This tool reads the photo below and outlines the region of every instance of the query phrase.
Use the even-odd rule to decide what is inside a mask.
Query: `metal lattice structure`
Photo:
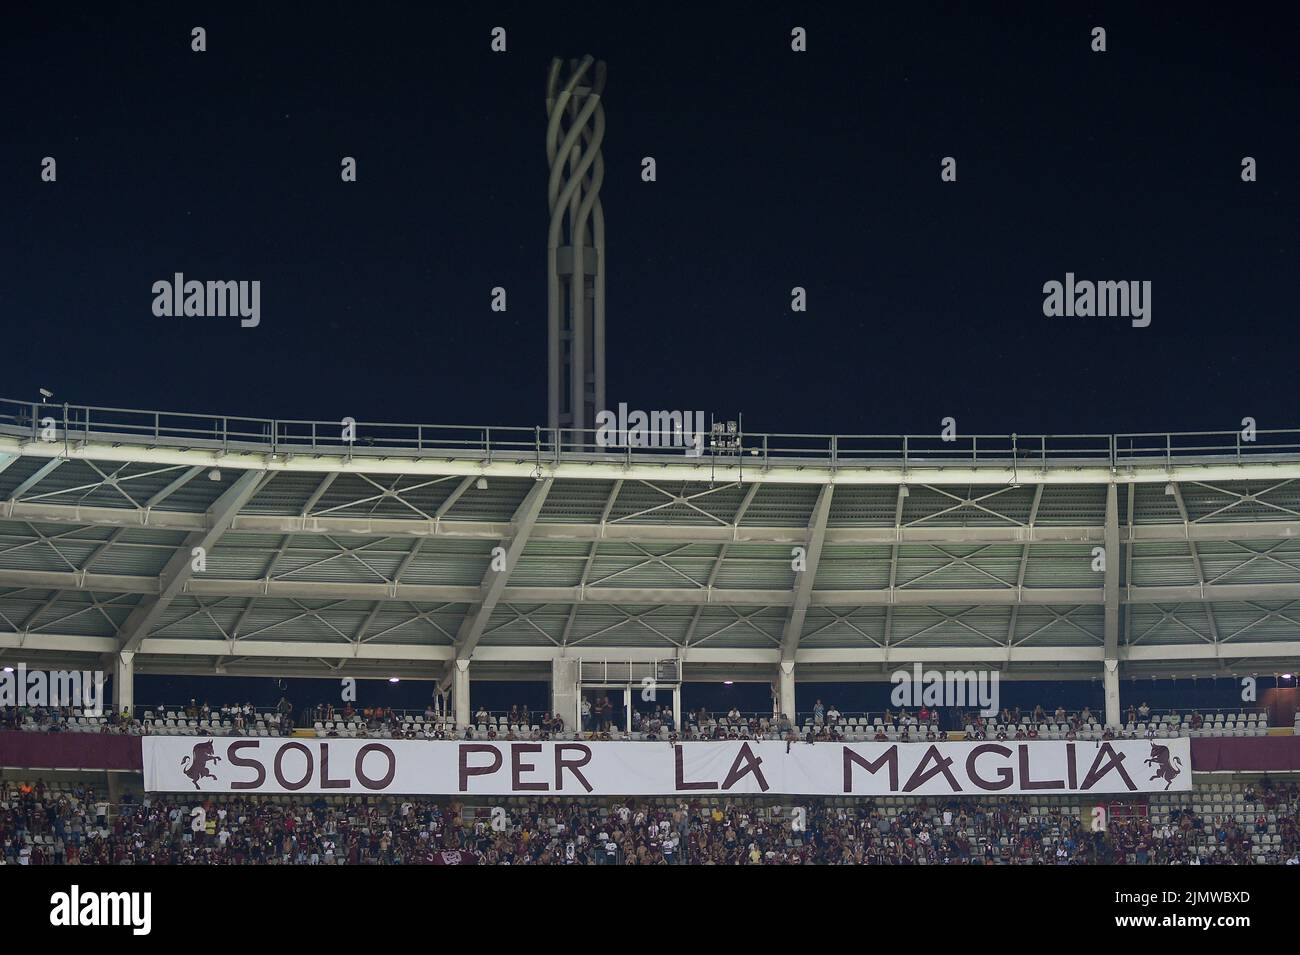
[[[356,442],[343,442],[337,422],[277,422],[3,402],[0,406],[0,659],[64,668],[123,658],[139,672],[427,677],[547,678],[556,660],[674,661],[685,680],[771,680],[874,679],[910,663],[999,667],[1008,677],[1101,679],[1108,669],[1133,676],[1290,670],[1300,662],[1300,432],[1261,432],[1254,443],[1226,434],[965,439],[946,453],[859,457],[830,453],[868,439],[805,437],[796,454],[792,436],[742,435],[735,446],[697,458],[657,451],[566,452],[548,430],[358,424]],[[878,444],[913,449],[923,440],[895,437]],[[204,548],[206,566],[194,569],[194,548]],[[390,435],[420,434],[418,448]],[[807,569],[792,568],[799,547]]]
[[[546,153],[550,171],[547,194],[550,219],[548,233],[548,420],[551,430],[570,429],[580,433],[594,427],[597,412],[605,407],[605,221],[599,194],[605,173],[601,149],[606,121],[601,100],[606,78],[605,64],[587,56],[580,61],[570,61],[567,75],[563,75],[563,61],[553,59],[547,77],[547,108]]]

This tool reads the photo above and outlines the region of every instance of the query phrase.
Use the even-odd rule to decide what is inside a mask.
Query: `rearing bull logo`
[[[1169,747],[1151,742],[1151,756],[1144,763],[1149,766],[1153,765],[1157,766],[1155,774],[1148,781],[1162,779],[1166,781],[1166,791],[1180,773],[1182,763],[1180,757],[1171,757]],[[1174,762],[1177,762],[1179,768],[1174,768]]]
[[[217,777],[208,770],[208,763],[222,761],[214,752],[214,744],[211,740],[194,745],[192,756],[186,756],[182,758],[182,767],[186,767],[186,763],[192,763],[188,767],[183,769],[184,774],[194,783],[195,788],[199,789],[199,781],[203,778],[210,778],[216,781]]]

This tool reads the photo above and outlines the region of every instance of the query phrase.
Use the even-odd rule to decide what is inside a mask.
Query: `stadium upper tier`
[[[1300,658],[1300,430],[1143,435],[891,437],[707,434],[699,457],[675,449],[596,447],[595,435],[556,437],[546,429],[281,421],[0,401],[0,655],[44,666],[95,666],[107,653],[130,653],[139,672],[427,676],[446,680],[456,661],[473,663],[474,678],[549,678],[556,657],[580,658],[585,679],[769,679],[781,663],[796,667],[799,680],[878,679],[913,663],[997,666],[1009,677],[1098,677],[1104,660],[1118,660],[1126,676],[1291,671]]]

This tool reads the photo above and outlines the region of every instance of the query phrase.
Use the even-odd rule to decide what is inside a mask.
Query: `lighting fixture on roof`
[[[212,481],[220,481],[222,477],[220,469],[214,468],[208,472],[208,479]]]
[[[1169,496],[1173,496],[1177,493],[1175,485],[1171,482],[1166,484],[1164,491],[1165,494]]]
[[[724,680],[722,684],[728,686],[733,685],[734,681],[730,680]]]
[[[3,667],[3,672],[7,673],[11,673],[15,672],[14,667],[10,666]]]
[[[899,486],[899,497],[905,498],[909,496],[910,492],[907,485],[903,484]]]
[[[485,477],[479,477],[476,482],[475,485],[476,488],[481,491],[488,489],[488,483]]]
[[[389,678],[388,682],[395,684],[400,682],[399,678],[394,676]]]
[[[738,422],[733,420],[723,421],[715,421],[711,422],[710,441],[710,446],[713,450],[734,452],[740,450],[740,426]]]

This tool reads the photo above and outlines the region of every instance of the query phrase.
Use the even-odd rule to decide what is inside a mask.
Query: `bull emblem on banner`
[[[1166,781],[1166,791],[1179,774],[1182,765],[1180,757],[1171,757],[1169,747],[1151,742],[1151,756],[1144,763],[1149,766],[1156,765],[1156,772],[1148,781],[1162,779]],[[1179,768],[1175,768],[1174,762],[1177,762]]]
[[[182,761],[183,772],[193,783],[196,789],[200,789],[199,782],[201,778],[210,778],[216,781],[217,777],[208,770],[208,763],[221,761],[214,751],[214,744],[212,740],[196,744],[193,748],[192,756],[183,756]],[[191,764],[185,769],[187,763]]]

